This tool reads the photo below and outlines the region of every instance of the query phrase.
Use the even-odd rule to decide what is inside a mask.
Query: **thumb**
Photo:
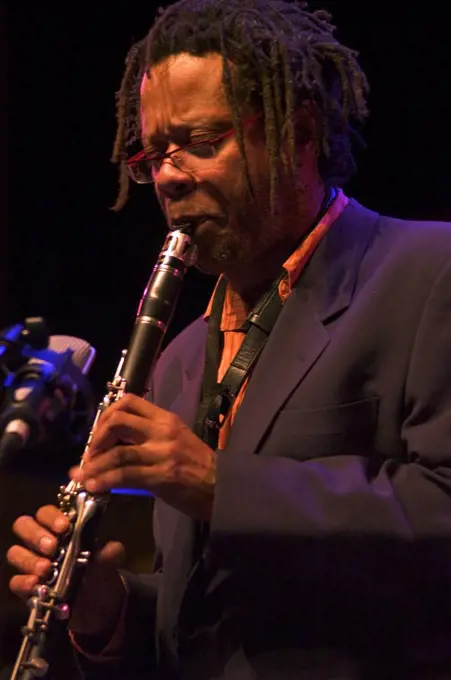
[[[125,587],[118,570],[125,558],[125,549],[122,543],[116,542],[108,542],[96,553],[85,574],[72,609],[72,615],[70,621],[70,629],[77,634],[104,635],[106,630],[111,628],[111,622],[116,620],[122,607],[125,596]]]
[[[124,565],[126,553],[124,545],[117,541],[110,541],[103,546],[95,555],[93,562],[99,565],[107,565],[113,567],[119,568]]]

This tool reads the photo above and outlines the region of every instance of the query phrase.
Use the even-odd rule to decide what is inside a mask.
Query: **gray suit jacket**
[[[217,484],[205,570],[196,569],[196,523],[157,499],[155,507],[155,536],[159,550],[158,573],[145,577],[127,575],[131,590],[126,655],[119,676],[125,678],[177,678],[203,680],[253,680],[345,678],[349,680],[451,678],[451,236],[450,224],[402,221],[373,213],[352,200],[316,251],[282,311],[255,370],[226,447],[218,456]],[[206,342],[206,323],[200,317],[167,347],[154,373],[153,398],[158,405],[176,413],[192,426],[199,401]]]

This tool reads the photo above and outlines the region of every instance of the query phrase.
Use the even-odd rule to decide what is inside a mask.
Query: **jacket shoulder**
[[[347,210],[351,211],[354,228],[359,228],[360,222],[364,223],[364,217],[369,214],[373,216],[373,224],[363,260],[364,265],[371,263],[375,266],[391,265],[395,267],[410,269],[410,276],[414,275],[417,266],[423,271],[429,271],[430,275],[442,268],[451,257],[451,222],[402,218],[390,215],[374,213],[354,199],[351,199]],[[352,242],[355,237],[351,234],[349,238]]]
[[[394,242],[394,246],[398,245],[411,254],[416,253],[423,258],[426,257],[437,258],[442,261],[444,257],[451,255],[451,222],[442,221],[413,220],[385,215],[380,215],[378,230],[381,237],[392,238]]]

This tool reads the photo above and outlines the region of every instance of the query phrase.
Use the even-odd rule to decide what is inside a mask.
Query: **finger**
[[[23,547],[18,545],[14,545],[7,551],[7,560],[9,564],[22,573],[30,575],[35,575],[39,577],[44,577],[49,573],[51,566],[50,560],[42,557]]]
[[[99,419],[99,424],[108,421],[118,412],[123,412],[149,419],[155,418],[161,409],[144,398],[128,393],[126,393],[123,397],[106,408],[102,413]]]
[[[128,488],[145,489],[151,491],[153,486],[159,483],[158,475],[152,473],[152,467],[135,465],[111,469],[94,478],[90,478],[86,480],[85,485],[87,490],[92,493],[103,493],[115,488]]]
[[[118,443],[127,444],[140,444],[147,440],[150,436],[149,419],[144,417],[121,411],[115,411],[107,421],[100,422],[94,431],[87,458],[88,459],[104,451],[111,449]]]
[[[37,512],[36,517],[38,522],[55,533],[58,534],[62,534],[68,530],[70,523],[67,517],[56,507],[51,505],[50,505],[41,507]]]
[[[139,446],[129,446],[125,445],[121,446],[116,446],[112,449],[84,462],[83,468],[72,468],[69,473],[72,479],[76,481],[85,483],[87,479],[95,478],[104,473],[112,469],[141,464],[148,461],[143,460],[144,449]]]
[[[53,555],[57,546],[57,540],[55,536],[44,528],[34,518],[27,516],[21,516],[14,522],[13,531],[28,547],[42,555]]]
[[[33,590],[39,582],[38,576],[32,575],[33,576],[27,575],[15,575],[10,579],[9,586],[11,591],[25,601],[29,598]]]
[[[123,566],[125,559],[125,548],[123,544],[116,541],[110,541],[96,553],[94,561],[100,565],[108,564],[117,567]]]

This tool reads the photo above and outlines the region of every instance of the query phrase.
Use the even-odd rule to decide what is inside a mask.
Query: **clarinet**
[[[27,623],[22,630],[22,642],[10,680],[30,680],[35,677],[43,677],[48,673],[49,665],[44,656],[50,626],[53,620],[66,621],[70,618],[70,608],[85,570],[91,559],[98,526],[109,501],[110,493],[95,494],[87,492],[81,483],[71,481],[65,486],[61,486],[58,498],[59,508],[70,520],[70,528],[59,541],[50,578],[44,583],[36,587],[28,603],[30,612]],[[82,457],[81,463],[90,446],[99,417],[105,409],[128,393],[145,396],[149,390],[149,385],[154,365],[161,351],[162,343],[173,314],[187,269],[195,263],[197,250],[192,241],[191,225],[178,225],[175,230],[169,232],[141,299],[128,348],[123,351],[113,381],[107,383],[107,391],[97,410]]]

